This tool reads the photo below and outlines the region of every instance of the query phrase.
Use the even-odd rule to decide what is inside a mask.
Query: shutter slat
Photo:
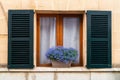
[[[12,21],[11,22],[12,22],[13,27],[12,27],[12,37],[29,37],[29,35],[30,33],[29,33],[29,29],[31,28],[29,26],[30,26],[30,23],[29,22],[30,22],[30,14],[12,14]],[[21,26],[23,26],[21,27]],[[21,20],[22,19],[22,20]],[[24,28],[25,27],[25,28]],[[20,29],[21,28],[21,29]]]
[[[111,12],[109,11],[88,11],[87,14],[87,68],[110,68],[111,66]]]
[[[9,20],[8,21],[9,27],[8,29],[9,33],[8,40],[9,38],[8,45],[9,43],[8,52],[8,68],[33,68],[33,10],[9,10],[9,17],[8,15]]]

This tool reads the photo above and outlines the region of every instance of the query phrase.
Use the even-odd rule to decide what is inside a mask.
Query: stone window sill
[[[89,69],[82,67],[77,67],[63,68],[59,68],[45,67],[35,67],[37,68],[29,69],[12,69],[4,68],[0,68],[0,72],[99,72],[97,71],[102,72],[107,72],[116,71],[120,71],[120,68],[111,68],[97,69]]]

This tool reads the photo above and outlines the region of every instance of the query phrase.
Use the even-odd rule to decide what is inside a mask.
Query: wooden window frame
[[[72,64],[72,67],[77,66],[83,66],[83,14],[37,14],[37,19],[36,17],[37,21],[37,25],[36,36],[36,43],[37,41],[36,46],[36,54],[37,52],[36,58],[36,62],[37,66],[42,67],[48,67],[52,66],[51,62],[50,64],[40,64],[40,17],[56,17],[56,46],[63,46],[63,17],[78,17],[80,20],[80,57],[79,55],[80,59],[79,57],[80,61],[79,64]]]

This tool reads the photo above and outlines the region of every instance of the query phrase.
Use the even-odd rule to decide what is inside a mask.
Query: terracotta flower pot
[[[65,63],[57,61],[52,61],[52,67],[59,68],[66,68],[71,67],[71,62],[67,63]]]

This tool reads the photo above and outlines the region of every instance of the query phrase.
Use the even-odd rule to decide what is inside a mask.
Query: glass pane
[[[64,31],[63,35],[64,33],[63,40],[63,46],[65,47],[69,47],[67,48],[71,47],[77,50],[78,52],[78,54],[81,55],[79,54],[80,50],[80,43],[79,45],[80,39],[79,41],[80,37],[79,39],[80,35],[80,22],[79,18],[75,17],[64,17],[63,22],[63,27]],[[75,63],[79,63],[79,57],[78,55],[78,57],[77,62]]]
[[[55,29],[56,31],[56,18],[54,17],[41,17],[40,20],[40,63],[43,64],[50,63],[50,62],[46,57],[45,55],[47,50],[51,47],[54,47],[56,44],[55,33],[56,33]]]

